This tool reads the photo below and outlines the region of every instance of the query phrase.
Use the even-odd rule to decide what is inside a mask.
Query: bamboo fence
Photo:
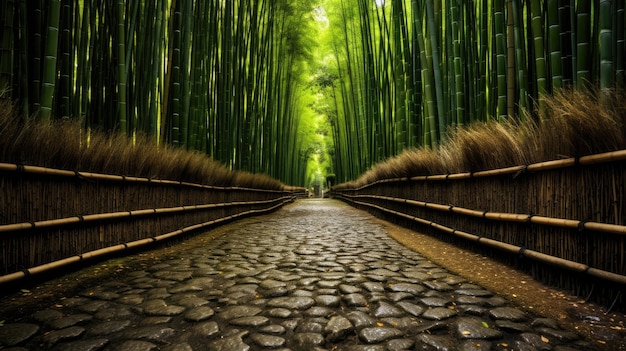
[[[537,279],[612,307],[623,301],[622,292],[626,286],[626,210],[623,205],[626,197],[626,150],[479,172],[412,177],[379,180],[357,188],[337,187],[333,188],[333,196],[383,217],[418,230],[488,254],[529,272]]]
[[[18,280],[25,277],[67,265],[184,235],[188,233],[246,216],[265,213],[276,209],[304,194],[304,189],[295,188],[282,191],[239,187],[223,187],[164,180],[61,170],[41,167],[0,163],[0,285]]]

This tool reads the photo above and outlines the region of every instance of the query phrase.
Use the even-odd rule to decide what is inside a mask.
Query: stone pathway
[[[247,219],[247,223],[204,246],[181,252],[177,259],[156,263],[147,269],[131,272],[123,277],[88,288],[75,297],[50,302],[50,306],[29,316],[0,316],[5,322],[0,331],[0,349],[7,350],[182,350],[401,350],[589,350],[591,345],[579,339],[576,334],[559,328],[554,320],[529,315],[511,305],[504,299],[432,263],[389,238],[380,226],[369,220],[369,215],[334,200],[301,200],[273,214]]]

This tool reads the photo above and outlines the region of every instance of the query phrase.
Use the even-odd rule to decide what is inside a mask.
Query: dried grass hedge
[[[335,190],[356,188],[382,179],[481,171],[529,164],[571,157],[577,157],[612,151],[626,149],[626,93],[619,91],[589,91],[585,92],[564,90],[555,96],[547,98],[547,107],[539,113],[535,120],[527,111],[522,122],[514,120],[502,123],[493,121],[476,123],[453,130],[443,145],[437,149],[419,148],[406,150],[399,155],[378,164],[356,180],[338,185]]]
[[[269,176],[232,171],[201,153],[156,144],[144,136],[136,136],[132,140],[124,136],[116,135],[109,135],[96,131],[90,131],[88,135],[77,120],[65,120],[48,123],[40,123],[33,120],[21,118],[10,102],[3,99],[0,103],[0,162],[48,167],[76,171],[172,180],[216,186],[233,186],[274,190],[286,190],[285,185]]]

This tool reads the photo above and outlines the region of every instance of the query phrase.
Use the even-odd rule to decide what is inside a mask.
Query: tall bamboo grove
[[[492,119],[521,118],[520,109],[535,111],[546,107],[541,98],[562,89],[612,88],[625,86],[624,42],[626,14],[624,1],[610,0],[483,0],[471,1],[449,0],[326,0],[324,4],[330,21],[326,50],[335,60],[328,68],[335,78],[333,89],[336,109],[331,115],[335,130],[335,166],[339,182],[354,179],[374,164],[397,154],[404,148],[414,146],[436,147],[444,141],[452,127]]]
[[[0,5],[0,89],[2,98],[17,101],[25,116],[34,116],[42,120],[69,118],[82,120],[87,131],[96,129],[133,136],[146,133],[159,143],[166,142],[186,149],[202,151],[233,169],[265,173],[290,184],[301,184],[305,177],[304,146],[295,140],[299,126],[298,116],[305,106],[300,98],[304,83],[300,68],[308,58],[311,17],[314,1],[276,0],[103,0],[3,0]]]

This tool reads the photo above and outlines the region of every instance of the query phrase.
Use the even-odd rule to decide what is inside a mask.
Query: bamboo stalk
[[[0,225],[0,233],[10,233],[23,230],[55,227],[84,222],[115,220],[131,217],[138,217],[156,214],[169,214],[181,212],[185,212],[218,208],[242,206],[266,204],[281,201],[286,201],[294,198],[291,196],[285,196],[275,199],[255,201],[247,201],[224,203],[217,203],[166,208],[150,209],[145,209],[129,211],[123,211],[88,215],[33,222],[19,223],[4,225]]]

